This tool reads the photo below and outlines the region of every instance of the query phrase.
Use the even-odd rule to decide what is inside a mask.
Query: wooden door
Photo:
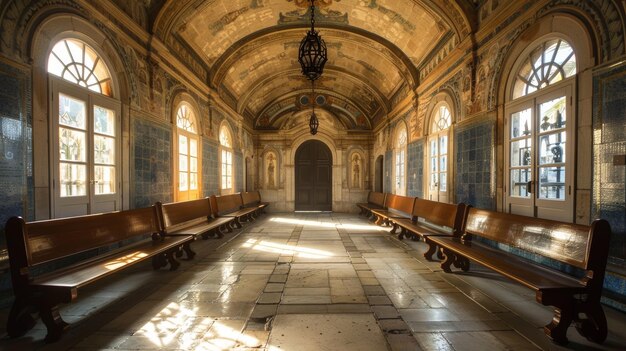
[[[332,156],[327,146],[320,141],[312,140],[304,143],[300,146],[296,152],[295,169],[295,211],[332,211]]]

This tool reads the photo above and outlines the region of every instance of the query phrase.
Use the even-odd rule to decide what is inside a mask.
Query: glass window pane
[[[188,170],[188,157],[185,155],[179,155],[179,171],[182,172],[187,172]]]
[[[190,156],[197,157],[198,155],[198,142],[197,140],[193,138],[189,138],[189,148]]]
[[[539,105],[539,116],[540,121],[538,121],[541,132],[551,131],[551,130],[563,128],[566,126],[566,115],[565,111],[566,97],[561,97],[556,99],[543,103]]]
[[[539,149],[540,155],[540,165],[549,164],[562,163],[566,163],[565,144],[566,134],[564,130],[563,132],[552,133],[550,134],[545,134],[540,137]]]
[[[187,155],[188,153],[188,139],[187,137],[183,135],[179,135],[179,153],[183,155]]]
[[[532,155],[531,138],[515,141],[510,143],[511,147],[510,148],[510,164],[512,167],[525,166],[531,165],[532,159]]]
[[[432,156],[436,156],[438,154],[437,141],[435,140],[431,140],[430,145],[430,155]]]
[[[447,156],[441,156],[440,159],[440,171],[443,172],[447,171]]]
[[[439,138],[440,142],[440,154],[447,154],[447,140],[448,142],[447,136],[442,136]]]
[[[110,82],[111,78],[108,69],[102,60],[98,56],[95,51],[83,42],[76,39],[65,39],[56,43],[49,56],[48,63],[48,72],[55,75],[62,77],[66,80],[83,87],[88,87],[90,90],[110,96],[111,92]]]
[[[94,135],[94,162],[99,164],[115,165],[115,139],[113,138],[96,135]]]
[[[530,135],[532,126],[531,115],[531,108],[511,114],[511,138],[516,138]]]
[[[97,106],[94,106],[94,130],[96,133],[103,134],[111,136],[115,136],[115,114],[113,110],[112,110]]]
[[[446,191],[447,183],[447,173],[443,172],[441,174],[440,172],[439,183],[439,191]]]
[[[190,172],[197,172],[197,165],[198,159],[194,157],[190,157],[189,159],[190,163],[190,169],[189,167]]]
[[[528,183],[531,179],[531,171],[529,167],[525,169],[517,169],[511,170],[511,196],[518,197],[530,197],[530,193],[528,193],[527,188]]]
[[[59,163],[60,170],[60,197],[84,196],[87,194],[86,179],[86,165],[61,162]]]
[[[59,127],[59,159],[63,161],[71,161],[86,162],[86,134],[83,132]]]
[[[565,167],[539,167],[539,198],[546,199],[565,200],[566,196],[565,191]]]
[[[107,194],[113,194],[116,192],[115,187],[116,176],[115,175],[115,167],[105,166],[94,166],[94,175],[95,193],[96,195]]]
[[[438,177],[437,173],[432,173],[430,179],[430,185],[431,189],[433,189],[437,187],[438,183]]]
[[[84,130],[86,129],[86,103],[81,100],[73,98],[63,94],[59,94],[59,124],[62,125]]]
[[[430,171],[431,169],[431,173],[435,173],[438,172],[437,165],[437,157],[432,157],[430,162],[431,166]]]
[[[184,191],[188,190],[188,186],[187,181],[188,181],[187,176],[189,175],[185,172],[179,172],[179,189],[180,191]]]
[[[190,183],[189,186],[190,190],[196,190],[198,189],[197,174],[195,173],[190,173],[189,175],[190,179]]]

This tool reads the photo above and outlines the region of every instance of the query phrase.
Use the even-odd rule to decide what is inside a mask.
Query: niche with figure
[[[265,175],[265,187],[268,189],[273,189],[277,188],[277,158],[274,152],[267,152],[265,156],[265,163],[264,161],[265,169],[264,171]]]
[[[351,185],[352,188],[361,188],[361,180],[363,167],[362,166],[362,160],[361,156],[357,153],[353,153],[351,157],[350,173]]]

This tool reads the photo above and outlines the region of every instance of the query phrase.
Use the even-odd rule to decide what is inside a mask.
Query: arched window
[[[220,129],[219,136],[220,147],[221,151],[220,153],[221,173],[221,187],[223,195],[233,192],[234,187],[233,176],[233,163],[232,134],[226,123],[223,123]]]
[[[448,202],[450,172],[449,171],[450,160],[449,156],[451,153],[449,149],[449,132],[452,122],[452,116],[449,106],[446,102],[441,102],[435,106],[431,120],[429,131],[428,144],[428,178],[429,182],[428,191],[428,198],[433,201]]]
[[[406,159],[407,137],[407,131],[405,126],[402,122],[397,130],[394,151],[394,160],[395,194],[401,195],[405,195],[406,191]]]
[[[53,177],[52,198],[54,203],[53,216],[60,217],[117,210],[121,209],[120,178],[120,102],[111,98],[113,94],[110,72],[103,59],[94,49],[81,40],[68,38],[60,40],[54,45],[48,56],[47,66],[52,90],[51,120],[53,133]]]
[[[568,42],[558,37],[539,43],[518,63],[510,93],[510,99],[506,107],[506,136],[507,190],[506,202],[509,212],[525,215],[568,221],[572,221],[573,207],[571,189],[573,181],[572,152],[574,132],[571,114],[575,80],[571,79],[577,72],[575,52]]]
[[[187,200],[199,198],[200,189],[199,188],[200,180],[199,169],[201,169],[200,162],[200,152],[197,123],[195,113],[188,103],[184,102],[179,105],[176,114],[176,121],[178,141],[177,148],[178,157],[177,164],[178,168],[177,177],[177,201]]]

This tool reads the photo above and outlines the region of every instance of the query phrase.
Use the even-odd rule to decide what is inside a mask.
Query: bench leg
[[[438,254],[438,256],[442,254],[440,249],[438,252],[437,247],[437,245],[432,242],[428,240],[426,240],[426,242],[428,245],[428,250],[423,254],[424,258],[430,261],[433,261],[433,255],[436,251]]]
[[[168,264],[169,262],[170,267],[170,271],[173,271],[177,269],[180,265],[180,264],[175,258],[175,252],[174,250],[170,250],[165,254]]]
[[[215,238],[220,238],[220,239],[224,237],[224,234],[222,233],[221,228],[217,228],[213,230],[213,234],[217,237]]]
[[[166,258],[165,254],[162,253],[154,256],[153,255],[152,261],[152,265],[154,270],[157,270],[165,266],[166,266],[167,262],[166,263]]]
[[[233,222],[230,222],[226,224],[221,227],[225,228],[228,233],[232,233],[233,232],[232,223]]]
[[[239,217],[235,217],[235,218],[233,222],[235,226],[235,228],[240,229],[243,227],[241,223],[240,224],[240,219]]]
[[[64,321],[61,317],[58,310],[58,304],[46,301],[42,301],[39,306],[39,310],[40,316],[43,322],[47,328],[47,334],[45,338],[45,342],[50,343],[59,340],[65,330],[69,329],[69,324]]]
[[[403,240],[407,232],[407,230],[403,227],[402,227],[399,234],[398,233],[398,238],[399,240]]]
[[[447,273],[451,273],[451,266],[454,262],[455,261],[455,257],[454,253],[446,248],[440,248],[444,257],[444,261],[441,263],[441,267],[443,271]]]
[[[392,228],[390,231],[390,234],[395,234],[396,231],[398,227],[396,223],[395,222],[391,222]]]
[[[586,318],[576,320],[576,328],[579,334],[589,340],[596,343],[603,343],[606,339],[608,332],[606,317],[601,304],[599,301],[587,302],[581,304],[579,311],[585,314]]]
[[[13,304],[8,317],[7,326],[7,333],[12,338],[20,337],[33,328],[36,323],[36,321],[31,314],[36,312],[35,307],[28,303],[27,299],[23,297],[17,296]]]
[[[560,301],[555,301],[549,305],[555,306],[554,315],[551,322],[544,327],[545,334],[556,343],[563,345],[569,343],[566,335],[568,327],[570,326],[575,317],[574,308],[575,303],[572,298],[561,296]],[[544,305],[547,302],[543,301]]]
[[[186,255],[186,259],[190,260],[194,258],[196,254],[191,248],[190,243],[191,242],[186,242],[185,244],[184,242],[182,249],[185,253]],[[179,256],[177,255],[177,257],[181,257]],[[178,251],[181,252],[183,251]]]

